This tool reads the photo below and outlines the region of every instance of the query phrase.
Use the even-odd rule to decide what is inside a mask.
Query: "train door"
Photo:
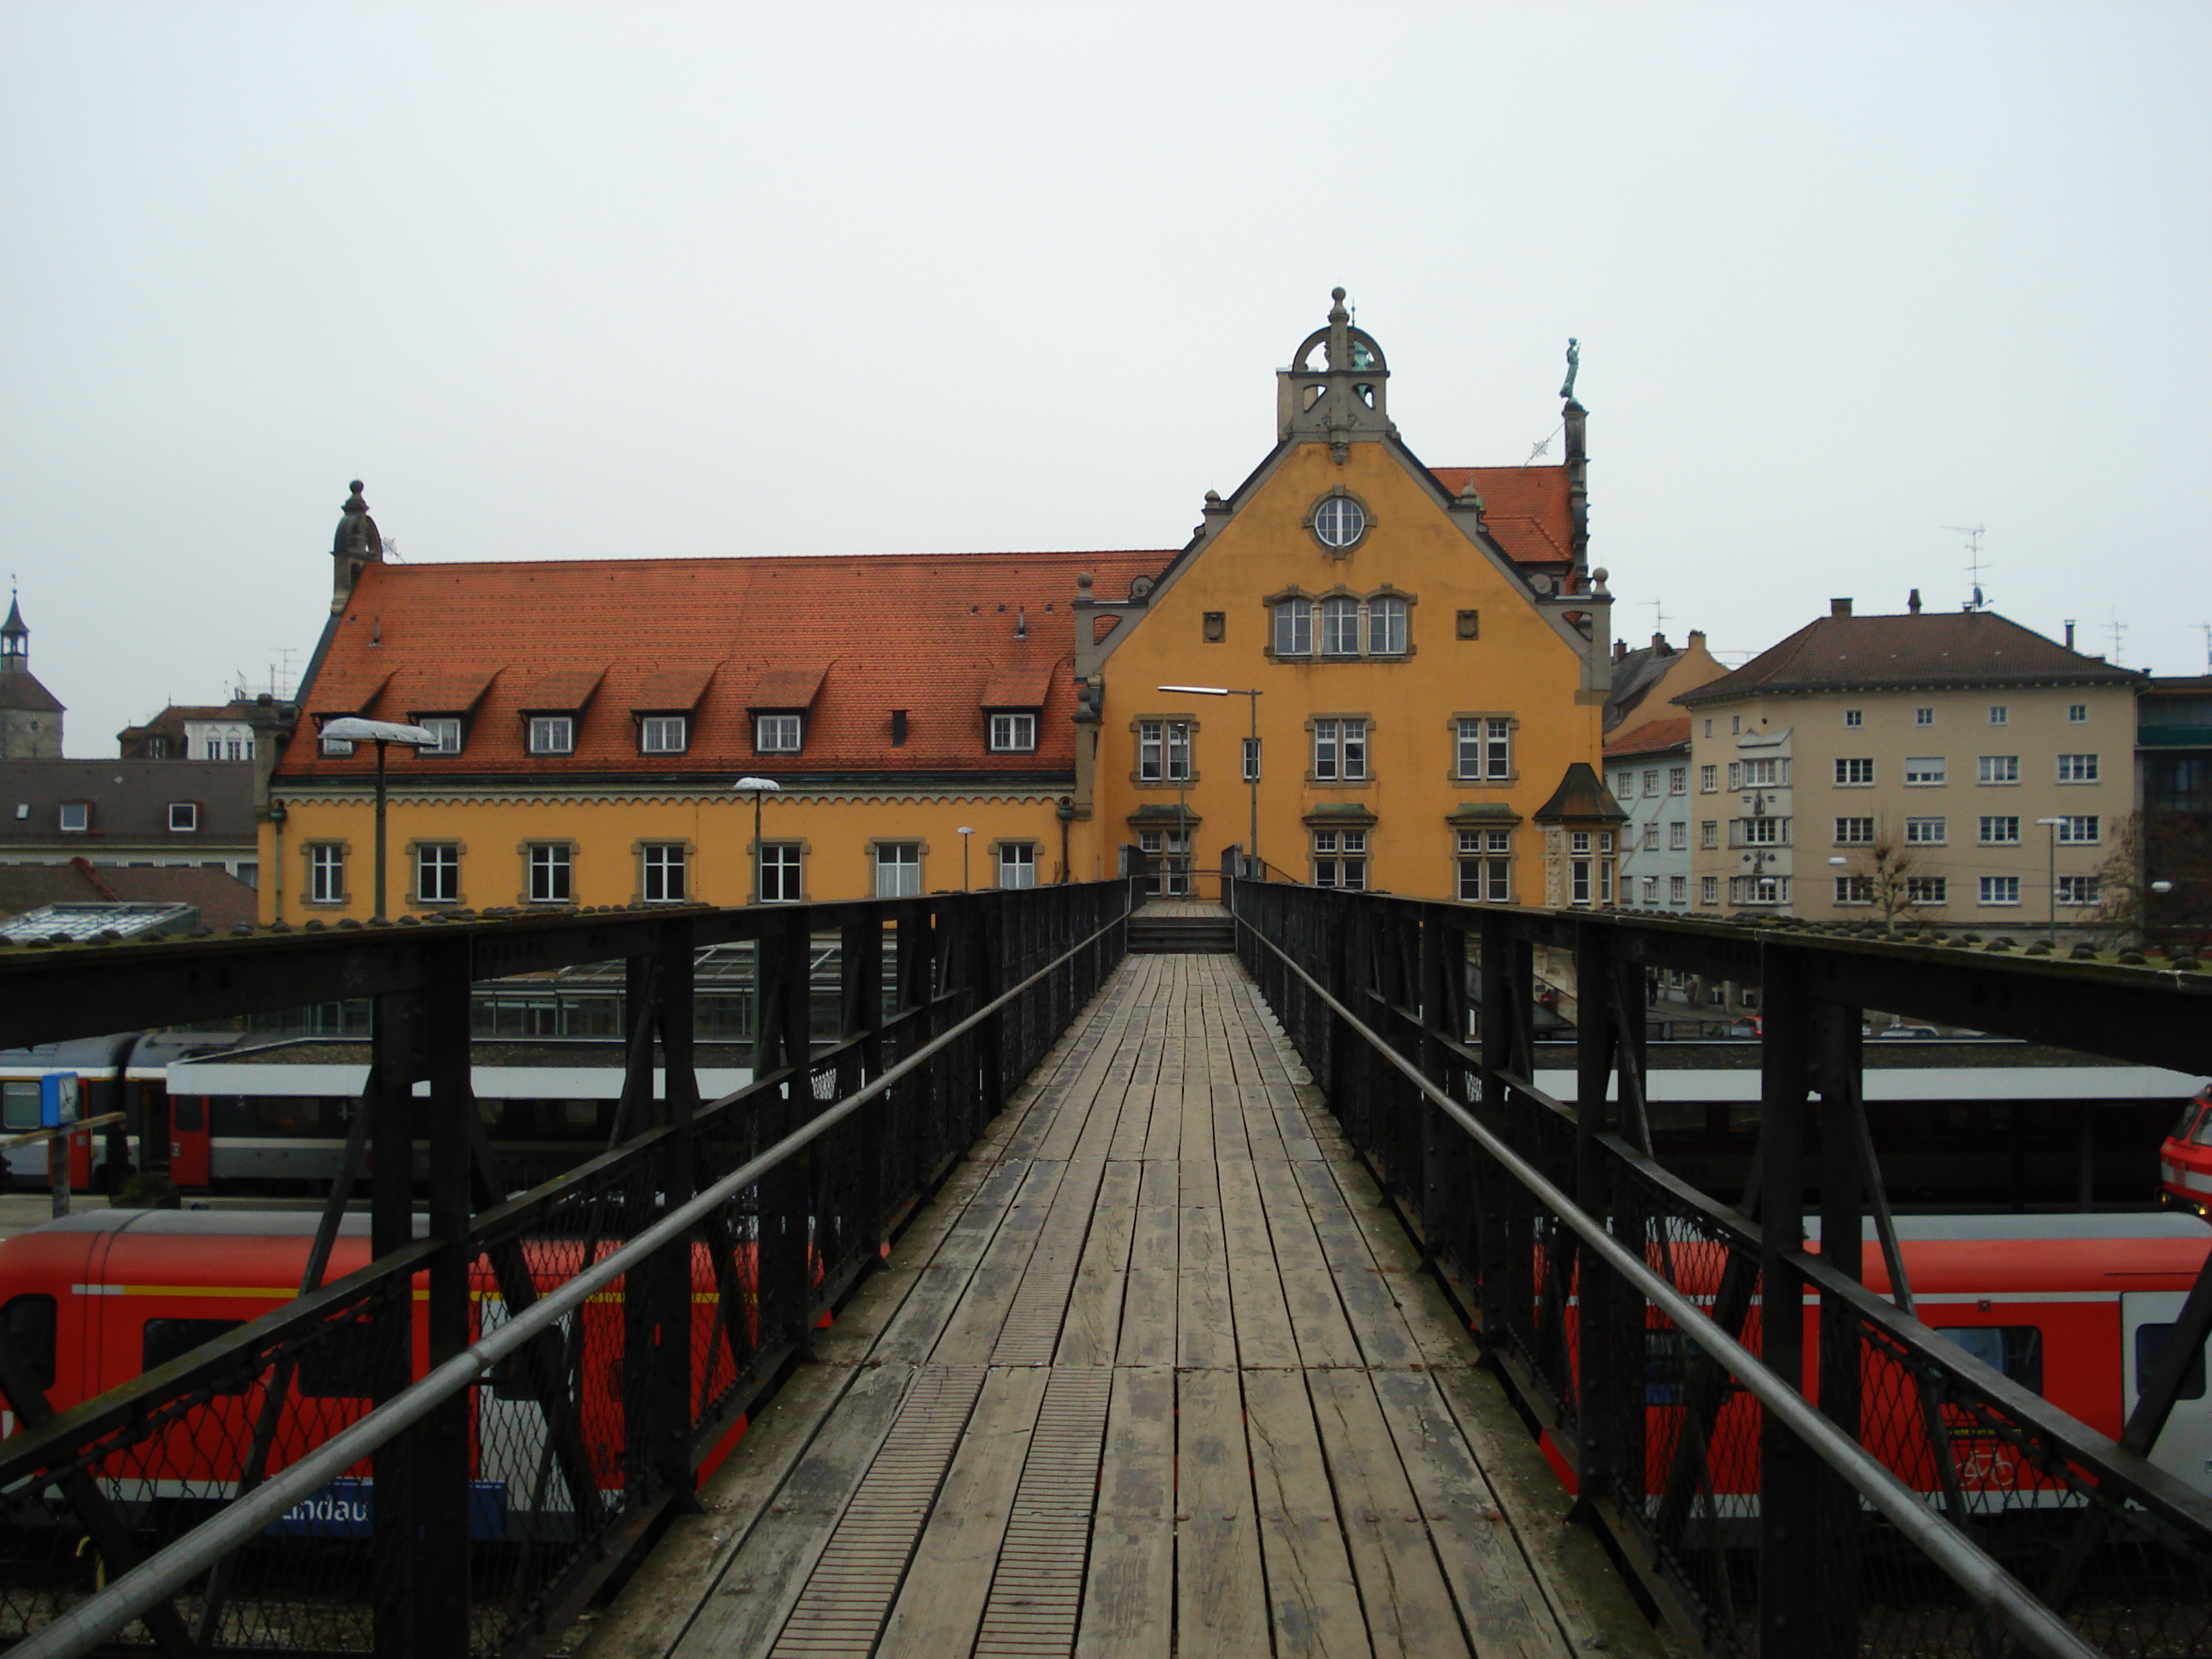
[[[167,1097],[170,1127],[170,1180],[178,1188],[204,1188],[212,1184],[210,1103],[205,1096],[179,1095]],[[149,1109],[146,1119],[150,1123],[155,1115]]]
[[[2199,1353],[2185,1375],[2170,1417],[2150,1453],[2153,1462],[2201,1491],[2212,1485],[2212,1397],[2207,1391],[2207,1353]],[[2124,1402],[2130,1414],[2139,1398],[2142,1382],[2156,1362],[2186,1297],[2181,1291],[2128,1292],[2122,1295]]]

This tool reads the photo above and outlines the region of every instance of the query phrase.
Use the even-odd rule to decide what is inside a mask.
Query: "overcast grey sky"
[[[1740,660],[1850,593],[1863,611],[1966,597],[1963,526],[1982,524],[1994,606],[2045,632],[2078,618],[2086,647],[2165,673],[2203,672],[2212,592],[2208,521],[2212,6],[2189,4],[1084,6],[21,3],[0,3],[0,565],[19,574],[37,673],[67,704],[70,753],[107,756],[122,725],[305,660],[327,611],[329,538],[352,477],[407,560],[1179,546],[1208,488],[1232,489],[1273,441],[1273,376],[1341,283],[1389,356],[1400,429],[1429,464],[1516,464],[1555,431],[1565,339],[1579,336],[1590,426],[1593,558],[1612,570],[1620,634],[1699,627]]]

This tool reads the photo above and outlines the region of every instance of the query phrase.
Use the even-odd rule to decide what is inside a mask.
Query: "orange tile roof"
[[[1564,466],[1526,466],[1522,467],[1436,467],[1431,471],[1449,492],[1456,496],[1471,480],[1484,501],[1484,525],[1507,555],[1519,563],[1565,563],[1570,558],[1573,532],[1567,471]]]
[[[1691,738],[1691,718],[1686,715],[1649,721],[1605,744],[1604,753],[1607,760],[1657,752],[1686,745]]]
[[[390,753],[394,774],[432,776],[688,775],[836,778],[853,774],[1068,775],[1074,766],[1073,611],[1078,573],[1091,573],[1099,598],[1121,598],[1136,575],[1157,575],[1176,556],[1172,550],[366,565],[301,705],[312,713],[404,718],[396,691],[399,671],[490,678],[455,757]],[[764,679],[818,674],[799,756],[756,756],[750,714]],[[633,710],[648,708],[676,675],[704,678],[688,754],[641,756]],[[1014,683],[1035,690],[1042,714],[1036,753],[988,754],[982,708],[991,688]],[[353,777],[374,770],[373,753],[329,757],[305,733],[289,744],[276,770],[282,779]],[[574,754],[554,760],[525,754],[524,712],[581,707]],[[548,686],[574,698],[580,665],[598,687],[587,704],[547,701]],[[891,744],[892,710],[908,711],[906,743]]]

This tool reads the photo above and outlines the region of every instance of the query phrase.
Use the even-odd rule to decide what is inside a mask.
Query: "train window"
[[[2192,1125],[2196,1122],[2202,1108],[2199,1103],[2192,1100],[2183,1108],[2180,1116],[2172,1132],[2172,1139],[2185,1141],[2189,1139]]]
[[[1972,1327],[1936,1328],[1936,1334],[1952,1341],[1976,1359],[2001,1372],[2008,1379],[2039,1395],[2043,1392],[2043,1335],[2039,1327],[1975,1326]]]
[[[297,1388],[301,1396],[315,1398],[367,1398],[371,1395],[373,1383],[390,1343],[380,1341],[377,1328],[366,1319],[355,1319],[326,1328],[298,1354]]]
[[[2212,1111],[2208,1111],[2197,1125],[2191,1140],[2192,1145],[2212,1145]]]
[[[171,1097],[173,1127],[177,1132],[197,1133],[204,1127],[204,1097],[194,1096],[174,1096]]]
[[[2136,1368],[2138,1390],[2148,1384],[2153,1370],[2163,1353],[2175,1325],[2147,1323],[2137,1328],[2136,1334]],[[2203,1352],[2200,1346],[2187,1367],[2177,1400],[2192,1400],[2203,1398],[2206,1392],[2206,1369]]]
[[[57,1338],[57,1304],[54,1297],[27,1293],[11,1298],[0,1311],[0,1335],[17,1358],[28,1364],[39,1388],[51,1390],[56,1381]]]
[[[1647,1407],[1678,1406],[1686,1402],[1692,1351],[1679,1329],[1646,1329],[1644,1333],[1644,1402]]]
[[[589,1100],[568,1100],[562,1103],[563,1123],[572,1127],[595,1127],[599,1119],[598,1102]]]
[[[12,1080],[0,1085],[0,1127],[9,1132],[24,1132],[40,1128],[40,1087],[37,1080]]]
[[[320,1126],[320,1101],[319,1097],[272,1096],[258,1098],[254,1103],[256,1121],[263,1133],[280,1134],[313,1134]]]
[[[149,1318],[143,1328],[142,1347],[142,1370],[149,1371],[237,1328],[246,1322],[229,1320]],[[218,1395],[243,1395],[250,1388],[251,1378],[238,1378],[212,1390]]]

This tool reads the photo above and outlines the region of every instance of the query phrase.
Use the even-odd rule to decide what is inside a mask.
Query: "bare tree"
[[[1911,909],[1911,884],[1918,867],[1912,851],[1885,835],[1858,850],[1849,879],[1863,885],[1862,890],[1881,915],[1887,933],[1895,933],[1899,915]]]

